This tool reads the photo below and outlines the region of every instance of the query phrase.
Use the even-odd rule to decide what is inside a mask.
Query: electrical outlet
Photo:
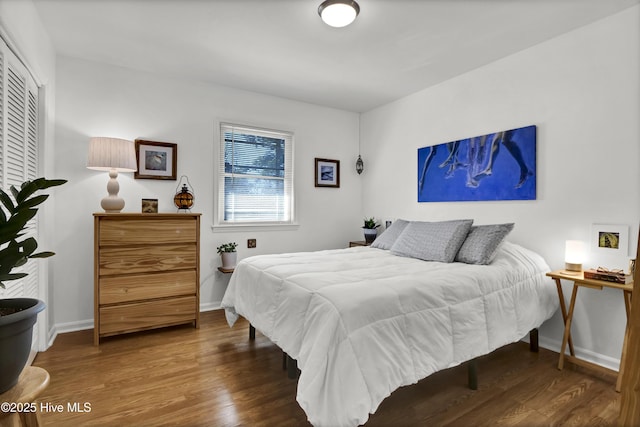
[[[256,248],[257,243],[256,240],[257,239],[248,239],[247,242],[247,247],[250,248]]]

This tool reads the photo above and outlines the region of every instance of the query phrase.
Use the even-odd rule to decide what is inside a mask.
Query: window
[[[26,68],[4,42],[0,38],[0,187],[10,195],[9,188],[13,185],[18,188],[23,181],[37,178],[38,156],[38,87]],[[6,289],[0,289],[0,298],[9,297],[27,297],[38,298],[38,263],[30,262],[21,267],[21,271],[28,273],[27,277],[17,280],[5,282]],[[28,228],[25,237],[37,236],[37,223],[35,218],[27,223]]]
[[[293,225],[295,221],[293,194],[293,134],[289,132],[276,131],[224,123],[220,123],[220,149],[218,179],[217,225],[223,226],[240,225]]]

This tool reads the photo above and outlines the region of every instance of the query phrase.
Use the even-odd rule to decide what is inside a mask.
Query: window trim
[[[213,232],[238,231],[269,231],[294,230],[299,227],[297,220],[297,208],[295,194],[295,137],[293,131],[285,131],[278,129],[245,124],[239,121],[227,120],[217,120],[215,124],[214,171],[213,223],[211,227]],[[290,163],[291,187],[290,216],[290,221],[262,221],[240,222],[231,223],[224,221],[224,172],[221,168],[224,146],[222,135],[222,126],[231,126],[260,132],[271,133],[288,136],[290,141]],[[290,173],[285,170],[285,174]]]

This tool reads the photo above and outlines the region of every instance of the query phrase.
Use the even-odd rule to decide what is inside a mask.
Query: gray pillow
[[[456,256],[455,260],[464,263],[486,265],[492,262],[497,252],[499,246],[506,236],[510,233],[514,226],[514,222],[513,223],[500,224],[477,226],[472,227],[467,237]]]
[[[436,261],[449,263],[453,262],[472,225],[473,220],[452,220],[454,221],[430,222],[424,222],[412,221],[406,226],[391,248],[391,253],[401,256],[416,258],[428,261]]]
[[[371,247],[376,248],[388,250],[392,247],[395,242],[405,228],[409,223],[409,221],[398,219],[392,223],[390,227],[383,231],[375,240],[371,245]]]

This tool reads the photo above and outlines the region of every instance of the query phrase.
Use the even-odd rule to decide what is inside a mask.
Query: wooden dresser
[[[98,346],[101,337],[191,322],[199,328],[199,292],[200,214],[182,213],[171,214],[113,213],[95,213],[94,221],[94,344]]]

